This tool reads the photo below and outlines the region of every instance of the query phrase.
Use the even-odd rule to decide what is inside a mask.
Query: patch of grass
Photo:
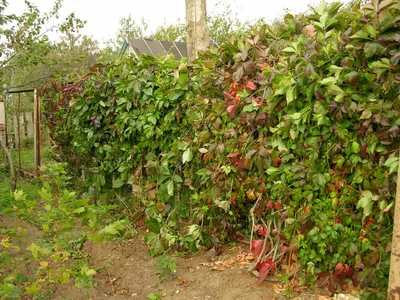
[[[0,212],[6,212],[11,210],[14,205],[15,201],[11,196],[10,191],[10,186],[9,171],[8,167],[0,165]],[[17,179],[17,189],[22,190],[27,196],[27,200],[33,200],[37,198],[38,192],[41,188],[35,184],[34,180],[30,179],[22,178]]]
[[[33,171],[34,169],[34,153],[33,149],[25,149],[19,151],[15,150],[11,150],[11,154],[14,160],[15,166],[18,167],[19,165],[19,153],[20,151],[21,159],[21,168],[28,171]]]

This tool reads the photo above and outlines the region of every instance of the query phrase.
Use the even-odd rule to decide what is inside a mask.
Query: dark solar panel
[[[139,39],[130,39],[129,42],[130,47],[137,53],[147,54],[159,56],[170,54],[172,54],[175,58],[179,60],[183,57],[187,57],[187,52],[186,43],[182,42],[159,41],[155,41]]]
[[[174,47],[173,44],[173,42],[167,41],[160,41],[160,42],[163,46],[166,52],[170,53],[171,48]]]
[[[187,57],[187,48],[186,43],[182,42],[175,42],[175,44],[178,48],[180,53],[181,53],[182,57]]]
[[[146,44],[144,40],[134,39],[130,39],[129,41],[130,45],[133,49],[134,50],[139,53],[148,54],[152,54],[150,50]]]
[[[162,45],[161,45],[159,41],[152,41],[146,40],[147,44],[151,50],[153,54],[153,55],[158,56],[165,56],[167,54],[164,49]]]
[[[180,60],[182,56],[181,55],[175,46],[174,46],[170,49],[170,53],[173,54],[174,57],[179,60],[179,58]]]

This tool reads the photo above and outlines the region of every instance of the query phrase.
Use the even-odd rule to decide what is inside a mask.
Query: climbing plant
[[[70,85],[55,84],[44,90],[44,104],[54,141],[59,149],[60,158],[69,162],[70,170],[84,179],[84,186],[90,195],[101,201],[114,201],[110,195],[134,195],[129,204],[145,207],[147,217],[145,223],[151,232],[145,239],[154,255],[162,254],[167,246],[195,250],[203,245],[208,247],[222,240],[238,240],[249,234],[256,261],[251,269],[258,272],[259,282],[282,265],[298,265],[302,268],[289,278],[293,284],[304,285],[315,283],[332,291],[353,286],[369,289],[371,297],[381,297],[377,293],[385,290],[388,271],[400,129],[399,68],[399,5],[397,1],[375,1],[360,8],[358,3],[350,10],[341,8],[341,3],[322,4],[307,15],[285,15],[284,22],[277,27],[266,25],[255,28],[252,37],[239,39],[210,50],[189,67],[183,61],[145,56],[138,60],[124,58],[114,64],[93,66],[91,73]]]

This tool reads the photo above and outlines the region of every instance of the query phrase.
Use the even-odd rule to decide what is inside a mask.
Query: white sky
[[[185,0],[63,0],[63,5],[61,11],[61,17],[64,17],[70,13],[75,11],[77,17],[88,22],[82,33],[89,35],[102,42],[114,37],[119,25],[120,18],[125,17],[131,14],[133,18],[139,21],[143,18],[149,22],[149,31],[152,31],[159,26],[165,23],[175,23],[178,19],[185,20]],[[207,0],[207,9],[209,13],[216,9],[216,4],[220,2],[225,3],[229,3],[233,9],[243,21],[249,19],[264,17],[270,21],[285,14],[285,10],[296,13],[306,11],[309,4],[315,5],[319,3],[319,0],[213,0]],[[24,6],[23,0],[8,0],[9,3],[7,13],[22,13]],[[53,4],[54,0],[31,0],[42,12],[49,11]],[[347,2],[350,0],[342,0],[342,2]],[[325,2],[334,2],[329,0]]]

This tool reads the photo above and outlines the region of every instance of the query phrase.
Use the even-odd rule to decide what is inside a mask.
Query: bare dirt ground
[[[166,293],[161,299],[189,299],[210,300],[214,299],[229,300],[270,300],[289,299],[282,295],[283,287],[273,278],[269,278],[269,281],[257,286],[256,278],[247,271],[248,262],[246,257],[248,252],[248,246],[241,244],[230,248],[224,247],[221,256],[216,256],[213,250],[202,252],[184,257],[176,257],[176,272],[161,280],[157,276],[156,271],[157,259],[150,257],[146,244],[141,240],[142,232],[132,239],[118,244],[107,242],[97,243],[87,242],[83,249],[91,259],[91,267],[100,269],[95,276],[96,286],[87,290],[78,289],[72,284],[53,287],[54,293],[49,299],[146,299],[149,293],[160,294]],[[34,226],[21,220],[0,215],[0,224],[9,227],[23,227],[27,232],[26,237],[19,241],[20,246],[40,237],[40,231]],[[329,299],[329,297],[306,293],[308,294],[297,295],[295,299]]]

